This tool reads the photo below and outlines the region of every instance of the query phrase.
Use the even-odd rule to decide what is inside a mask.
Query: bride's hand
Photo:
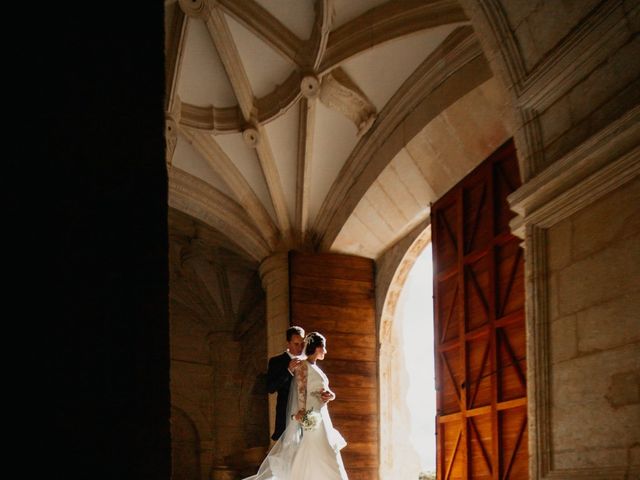
[[[328,390],[323,390],[320,394],[322,401],[326,403],[335,399],[335,395],[332,391]]]
[[[298,411],[293,417],[296,421],[300,422],[301,421],[303,416],[306,410],[302,409]]]

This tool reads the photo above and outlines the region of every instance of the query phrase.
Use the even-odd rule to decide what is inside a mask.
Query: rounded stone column
[[[280,353],[284,350],[286,342],[285,332],[290,325],[289,298],[289,273],[288,252],[273,254],[261,262],[259,269],[262,285],[266,295],[267,354],[269,358]],[[272,434],[275,424],[275,415],[276,395],[269,395],[269,417],[270,425],[269,430]]]

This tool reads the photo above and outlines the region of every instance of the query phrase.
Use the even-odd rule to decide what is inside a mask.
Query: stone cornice
[[[399,150],[428,122],[455,100],[490,77],[490,72],[487,65],[486,77],[481,75],[472,77],[464,74],[464,67],[475,61],[484,61],[480,47],[476,40],[471,27],[464,26],[457,29],[449,35],[437,49],[430,55],[402,85],[379,114],[376,121],[367,134],[361,138],[342,168],[322,205],[314,224],[315,243],[323,250],[329,249],[343,225],[355,207],[358,201]],[[455,90],[445,105],[442,101],[432,102],[433,115],[420,124],[405,128],[403,123],[409,114],[413,112],[430,99],[430,95],[446,81]],[[387,150],[384,155],[380,153],[385,142],[389,141],[394,132],[401,136],[401,142],[394,151]],[[398,143],[397,137],[393,145]]]
[[[456,22],[463,22],[468,20],[464,12],[456,1],[450,0],[392,0],[378,7],[373,8],[330,33],[325,55],[318,71],[322,73],[329,71],[351,56],[376,45],[398,37],[422,30]]]
[[[640,174],[640,107],[635,107],[604,129],[546,169],[508,197],[511,208],[519,215],[511,221],[512,231],[523,239],[525,225],[531,223],[544,228],[548,228]]]
[[[244,252],[247,258],[259,262],[271,252],[266,242],[255,229],[251,220],[246,214],[243,207],[205,182],[174,167],[169,170],[169,206],[201,221],[219,231],[224,232],[229,239],[236,242],[237,246]]]

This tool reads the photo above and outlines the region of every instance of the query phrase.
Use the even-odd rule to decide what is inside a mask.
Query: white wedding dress
[[[296,375],[292,381],[287,409],[288,422],[284,433],[274,445],[263,462],[257,474],[244,480],[349,480],[339,451],[347,444],[341,434],[333,427],[326,403],[321,400],[319,392],[329,389],[328,378],[317,365],[304,361],[296,371]],[[299,422],[291,419],[291,415],[302,409],[320,413],[321,420],[313,430],[303,430]]]

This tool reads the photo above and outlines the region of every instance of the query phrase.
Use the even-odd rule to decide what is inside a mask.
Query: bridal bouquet
[[[320,413],[313,411],[313,408],[305,411],[301,419],[301,423],[303,430],[307,431],[314,430],[318,426],[321,421],[321,417]]]

